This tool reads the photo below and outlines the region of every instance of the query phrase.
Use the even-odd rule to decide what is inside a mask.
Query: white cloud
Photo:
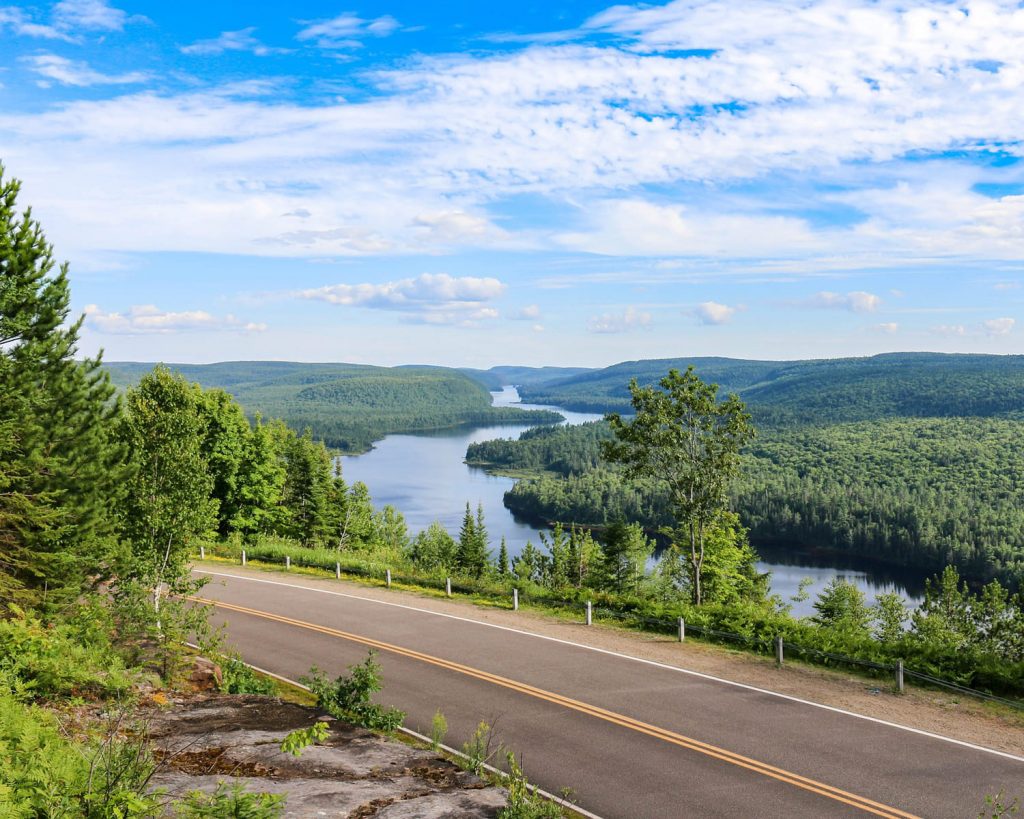
[[[637,310],[634,306],[630,306],[620,313],[607,313],[591,318],[587,326],[588,332],[604,334],[624,333],[647,328],[651,326],[652,320],[650,313]]]
[[[985,333],[990,336],[999,336],[1008,335],[1014,328],[1016,322],[1015,318],[1003,317],[984,321],[982,325]]]
[[[886,334],[892,335],[897,333],[901,326],[895,322],[886,322],[875,325],[876,329]]]
[[[880,258],[893,265],[938,258],[1020,258],[1024,250],[1024,197],[989,198],[971,191],[972,180],[901,158],[935,156],[943,171],[965,164],[944,154],[983,155],[993,146],[1010,155],[1024,155],[1024,26],[1017,2],[868,0],[736,1],[687,0],[649,7],[616,7],[590,21],[587,31],[603,35],[596,41],[409,59],[360,78],[368,92],[353,100],[298,105],[275,95],[250,100],[224,90],[79,101],[32,113],[0,113],[0,153],[33,187],[34,199],[63,243],[110,250],[186,250],[287,255],[439,252],[501,237],[497,228],[473,224],[493,202],[520,194],[550,195],[559,202],[580,201],[578,224],[550,241],[560,248],[592,253],[782,259],[796,275],[863,266]],[[734,181],[791,178],[856,189],[831,199],[863,212],[864,223],[827,229],[785,210],[774,193],[730,193]],[[350,14],[304,25],[303,41],[350,45],[397,30],[394,18],[366,19]],[[126,25],[122,12],[95,1],[62,18],[92,27]],[[668,202],[673,185],[691,183],[715,204]],[[5,29],[41,24],[20,8],[5,7],[0,14]],[[280,216],[302,207],[316,214],[298,235]],[[659,203],[643,202],[644,185],[661,185]],[[687,48],[715,49],[707,59],[678,56]],[[67,36],[52,25],[44,36]]]
[[[256,27],[249,27],[235,31],[225,31],[215,38],[198,41],[189,45],[180,47],[180,51],[184,54],[206,56],[218,55],[228,51],[247,52],[259,56],[265,56],[290,53],[288,49],[269,47],[253,36]]]
[[[294,292],[294,296],[301,299],[325,301],[332,304],[403,312],[410,314],[408,320],[431,324],[471,325],[498,317],[498,310],[486,305],[503,294],[506,286],[496,278],[456,277],[443,274],[423,274],[417,277],[383,283],[339,284]]]
[[[53,54],[41,54],[22,58],[30,67],[32,71],[49,80],[68,86],[85,87],[100,85],[119,85],[140,83],[148,80],[149,76],[141,72],[131,72],[115,75],[104,74],[93,69],[86,63],[72,60]]]
[[[541,318],[541,310],[538,304],[531,304],[521,308],[510,317],[515,320],[536,321]]]
[[[39,21],[21,8],[13,6],[0,7],[0,32],[7,28],[17,35],[45,39],[56,39],[68,42],[77,42],[76,33],[83,31],[110,32],[123,30],[126,23],[146,20],[142,16],[131,17],[122,10],[114,7],[103,0],[63,0],[53,6],[48,24]]]
[[[63,29],[81,29],[101,31],[121,31],[130,19],[127,13],[112,6],[103,0],[62,0],[53,7],[53,18],[56,26]]]
[[[712,301],[707,301],[698,305],[694,312],[702,324],[709,325],[719,325],[727,323],[737,311],[737,308]]]
[[[109,334],[165,334],[195,331],[216,331],[261,332],[266,329],[266,324],[241,321],[232,315],[218,317],[204,310],[175,312],[161,310],[153,305],[134,305],[125,313],[105,312],[95,304],[85,306],[84,311],[87,325],[99,332]]]
[[[931,332],[937,335],[952,337],[962,337],[966,336],[968,332],[966,326],[961,324],[954,325],[939,325],[931,327]]]
[[[883,302],[879,296],[865,291],[854,291],[846,293],[839,293],[828,291],[821,291],[805,301],[800,303],[803,307],[813,308],[846,310],[859,313],[874,312]]]
[[[692,213],[683,205],[661,205],[637,199],[601,201],[588,208],[585,217],[589,224],[587,231],[562,234],[556,238],[560,244],[580,251],[613,255],[634,255],[753,256],[788,254],[812,248],[819,244],[804,221],[789,217],[751,215],[740,213]]]
[[[72,42],[73,38],[66,32],[52,26],[35,22],[26,14],[24,10],[17,7],[0,7],[0,33],[6,29],[12,31],[15,35],[33,37],[43,39],[55,39]]]
[[[306,22],[304,27],[296,36],[299,41],[314,41],[319,47],[328,49],[345,48],[355,48],[361,46],[361,40],[367,36],[384,37],[389,35],[399,28],[399,22],[389,15],[382,16],[371,20],[364,19],[353,13],[344,13],[332,19]]]

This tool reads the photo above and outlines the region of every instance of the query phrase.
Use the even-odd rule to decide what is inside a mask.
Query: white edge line
[[[192,569],[196,573],[300,589],[306,591],[342,597],[419,612],[571,646],[732,686],[882,725],[1024,763],[1024,757],[893,722],[734,681],[652,660],[635,657],[610,650],[501,625],[403,604],[363,597],[358,595],[296,584],[197,569]]]
[[[531,788],[547,800],[555,803],[587,819],[603,819],[600,816],[584,809],[575,804],[531,784]],[[263,668],[242,660],[244,664],[255,671],[308,692],[312,692],[309,687],[301,683]],[[431,738],[404,726],[400,726],[396,729],[431,746],[433,742]],[[470,759],[465,753],[439,742],[438,747],[448,753],[462,759]],[[481,766],[505,781],[509,777],[507,773],[484,762]],[[187,643],[191,647],[199,649],[198,645]]]

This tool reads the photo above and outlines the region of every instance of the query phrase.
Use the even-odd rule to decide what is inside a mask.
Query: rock
[[[222,680],[222,671],[219,665],[204,657],[195,657],[189,678],[190,683],[196,691],[218,691]]]
[[[327,741],[307,747],[298,758],[281,751],[280,743],[290,731],[314,724],[321,715],[317,710],[267,697],[248,695],[195,695],[169,708],[149,710],[149,733],[161,765],[150,786],[164,789],[169,797],[180,797],[196,789],[211,793],[225,777],[251,791],[286,795],[284,817],[374,817],[438,819],[445,817],[495,817],[506,802],[506,794],[429,750],[417,749],[339,720],[332,721]]]

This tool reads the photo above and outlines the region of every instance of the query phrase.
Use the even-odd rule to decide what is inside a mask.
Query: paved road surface
[[[1024,759],[986,751],[700,675],[498,627],[359,597],[359,589],[338,584],[337,591],[325,591],[322,583],[240,570],[214,573],[200,596],[218,602],[218,618],[228,624],[229,638],[248,662],[295,680],[315,664],[334,676],[365,657],[369,646],[377,649],[384,673],[383,702],[403,708],[410,728],[429,734],[432,715],[440,708],[449,722],[448,744],[459,746],[482,719],[495,726],[500,740],[523,755],[527,776],[551,793],[572,786],[580,806],[603,817],[768,817],[880,816],[977,817],[985,795],[1003,791],[1024,796]]]

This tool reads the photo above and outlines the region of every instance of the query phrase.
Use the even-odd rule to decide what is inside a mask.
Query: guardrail
[[[368,566],[362,562],[347,560],[321,561],[301,555],[281,554],[279,550],[255,548],[241,549],[240,555],[228,554],[232,558],[239,558],[242,566],[253,560],[268,565],[283,565],[287,571],[293,566],[330,572],[339,580],[345,575],[384,582],[388,589],[394,583],[442,591],[449,597],[458,594],[483,596],[502,601],[508,600],[513,611],[518,611],[522,601],[583,615],[583,623],[590,627],[596,619],[615,622],[657,633],[674,634],[681,643],[695,633],[707,641],[737,643],[756,653],[774,655],[777,666],[782,667],[786,657],[795,655],[806,661],[827,666],[843,665],[864,670],[873,676],[890,676],[895,690],[902,693],[908,680],[915,680],[925,687],[934,687],[1023,710],[1024,701],[999,696],[906,667],[902,660],[888,663],[862,659],[803,645],[794,641],[785,641],[781,634],[771,638],[750,636],[685,622],[684,618],[659,618],[594,604],[591,600],[572,600],[546,594],[525,594],[524,590],[480,581],[395,572],[385,567]],[[200,558],[206,559],[206,547],[200,547]],[[214,552],[234,550],[215,548]]]

